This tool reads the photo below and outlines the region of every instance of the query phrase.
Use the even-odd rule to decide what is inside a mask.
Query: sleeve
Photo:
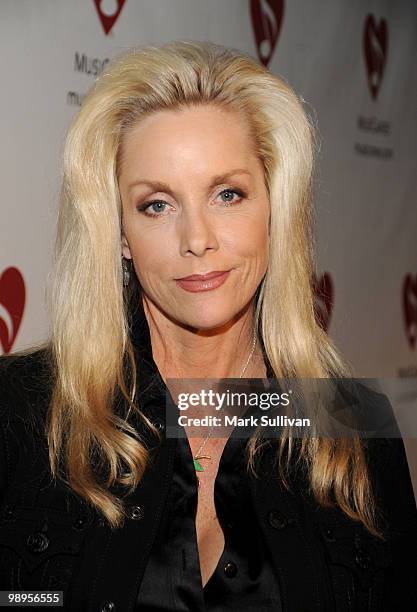
[[[0,422],[0,506],[2,502],[3,497],[7,482],[7,476],[8,468],[7,463],[6,446],[6,442],[4,432],[2,426]],[[1,417],[1,411],[0,413],[0,419]]]

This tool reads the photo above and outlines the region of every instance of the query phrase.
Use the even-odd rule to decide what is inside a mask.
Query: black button
[[[160,431],[161,431],[161,432],[165,430],[165,424],[161,422],[160,423],[159,421],[155,423],[156,428]]]
[[[235,526],[235,521],[231,519],[226,522],[226,525],[228,529],[233,529]]]
[[[330,528],[326,528],[324,532],[325,537],[327,541],[333,542],[336,540],[334,536],[333,530]]]
[[[357,565],[362,569],[364,570],[368,570],[370,566],[370,558],[367,552],[362,549],[359,549],[356,554],[355,560]]]
[[[235,563],[233,562],[229,562],[225,565],[224,570],[225,575],[229,578],[232,578],[236,576],[237,572],[237,567]]]
[[[141,520],[144,516],[144,507],[142,506],[131,506],[128,511],[128,516],[133,520]]]
[[[79,515],[75,520],[72,527],[78,531],[82,530],[86,527],[88,519],[87,520],[87,516],[83,515]]]
[[[287,518],[281,513],[277,510],[271,510],[268,514],[268,520],[270,525],[275,529],[281,529],[285,528],[288,524],[289,522]]]
[[[9,520],[13,518],[14,512],[14,508],[11,506],[6,506],[4,510],[4,518],[7,520]]]
[[[115,604],[111,601],[108,601],[103,604],[100,609],[100,612],[115,612],[116,608]]]
[[[26,545],[29,550],[34,553],[42,553],[48,548],[49,544],[49,539],[45,534],[41,532],[37,532],[29,535],[26,541]]]

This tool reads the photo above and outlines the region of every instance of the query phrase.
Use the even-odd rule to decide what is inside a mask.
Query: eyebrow
[[[133,187],[141,185],[147,186],[151,187],[154,191],[164,191],[168,193],[172,194],[172,190],[166,183],[159,181],[153,181],[143,179],[145,180],[137,180],[128,185],[128,191],[130,192]],[[238,174],[246,174],[250,176],[251,174],[248,170],[239,168],[227,172],[223,174],[214,176],[210,181],[208,188],[210,189],[219,183],[227,181],[231,177]]]

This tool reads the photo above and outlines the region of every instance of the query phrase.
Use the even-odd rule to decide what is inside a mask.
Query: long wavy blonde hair
[[[120,151],[126,134],[143,118],[156,111],[205,104],[215,105],[242,113],[251,129],[254,151],[262,163],[270,201],[270,265],[259,289],[255,315],[265,349],[276,377],[323,378],[351,376],[351,371],[316,320],[313,299],[313,249],[311,193],[314,133],[299,99],[288,85],[243,52],[206,42],[186,40],[128,50],[111,62],[92,87],[68,131],[64,150],[63,176],[54,265],[49,294],[51,325],[50,346],[55,375],[47,429],[52,474],[56,477],[65,465],[65,479],[73,490],[103,514],[113,528],[122,525],[124,514],[123,497],[110,492],[112,484],[130,492],[138,485],[146,467],[149,454],[133,427],[113,411],[117,391],[141,417],[140,407],[135,402],[136,363],[130,335],[122,273],[121,244],[121,203],[118,185]],[[363,446],[358,438],[337,438],[312,437],[303,440],[298,457],[308,467],[309,485],[317,501],[326,507],[335,503],[351,518],[362,522],[372,534],[380,535],[375,523],[375,508]],[[279,468],[285,484],[284,448],[288,449],[286,466],[295,448],[288,431],[279,440]],[[94,455],[107,477],[100,480],[91,460]],[[249,460],[252,466],[257,444],[251,440]]]

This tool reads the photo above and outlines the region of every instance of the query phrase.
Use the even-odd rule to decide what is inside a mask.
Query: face
[[[147,117],[129,133],[122,144],[122,154],[119,172],[119,187],[122,203],[122,253],[127,258],[132,258],[134,267],[146,299],[172,320],[197,330],[207,330],[226,325],[249,305],[267,269],[269,244],[269,202],[261,163],[253,153],[247,126],[239,114],[210,106],[201,106],[179,111],[159,111]],[[182,278],[192,275],[202,275],[210,272],[226,272],[223,276],[200,282],[177,282]]]

